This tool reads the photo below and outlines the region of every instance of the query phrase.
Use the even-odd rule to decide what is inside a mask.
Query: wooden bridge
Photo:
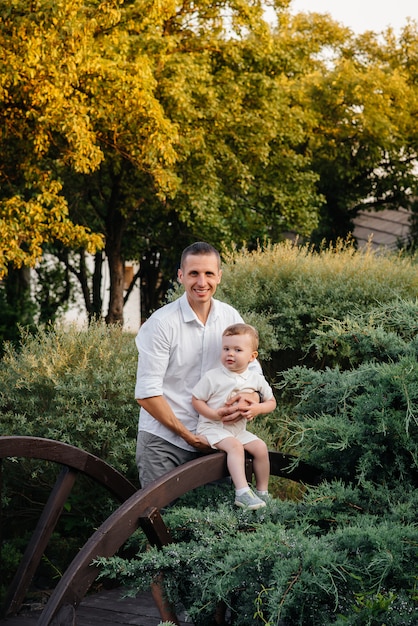
[[[36,626],[83,626],[100,623],[105,626],[104,617],[88,622],[82,622],[87,600],[83,600],[99,573],[98,569],[91,565],[95,558],[113,556],[138,528],[142,529],[151,544],[161,547],[172,541],[170,531],[164,523],[160,511],[171,502],[189,491],[208,483],[227,477],[226,454],[216,453],[201,457],[174,469],[140,491],[119,472],[97,457],[70,445],[47,439],[32,437],[0,436],[0,459],[11,457],[35,458],[54,462],[62,467],[14,578],[8,590],[3,612],[5,625],[22,626],[34,623],[33,619],[25,622],[18,616],[31,582],[78,474],[83,473],[108,489],[122,503],[94,533],[73,559],[49,597],[48,601],[36,618]],[[270,451],[271,474],[312,485],[321,478],[315,469],[301,462],[294,470],[289,470],[293,456]],[[150,596],[144,593],[137,602],[135,610],[141,612],[150,611]],[[111,624],[155,624],[155,615],[152,621],[144,622],[145,614],[140,621],[119,621],[113,616]],[[248,481],[252,476],[252,458],[246,458],[246,469]]]
[[[103,626],[157,626],[162,621],[150,591],[139,592],[135,598],[123,598],[124,589],[118,588],[116,589],[104,589],[98,592],[88,594],[79,604],[75,614],[72,609],[64,609],[58,618],[53,620],[52,626]],[[32,604],[27,607],[24,603],[18,615],[9,615],[0,621],[1,626],[36,626],[42,612],[42,607]],[[194,626],[191,622],[186,620],[186,614],[182,612],[177,615],[181,626]]]

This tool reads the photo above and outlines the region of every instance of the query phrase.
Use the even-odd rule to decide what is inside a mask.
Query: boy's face
[[[178,280],[184,286],[190,306],[193,308],[209,302],[216,291],[217,286],[221,280],[222,272],[219,267],[217,255],[213,254],[200,254],[198,255],[189,255],[185,258],[182,268],[178,270]]]
[[[250,362],[254,361],[257,358],[258,352],[253,349],[253,345],[252,338],[247,334],[241,335],[222,336],[222,345],[221,362],[230,372],[240,373],[244,372]]]

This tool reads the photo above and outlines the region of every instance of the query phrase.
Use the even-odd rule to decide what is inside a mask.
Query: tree
[[[122,289],[125,259],[141,260],[140,276],[145,315],[159,304],[174,274],[181,249],[195,239],[208,239],[219,247],[244,244],[253,249],[259,240],[279,241],[289,229],[317,241],[346,235],[359,208],[407,205],[416,190],[414,167],[417,152],[415,64],[417,33],[412,23],[397,40],[389,31],[382,39],[370,33],[357,37],[324,15],[290,16],[287,0],[275,1],[277,26],[266,23],[262,0],[187,1],[117,0],[63,2],[19,0],[3,10],[1,26],[3,93],[1,107],[5,130],[1,133],[2,229],[16,244],[6,261],[33,263],[41,255],[43,241],[57,240],[63,266],[80,281],[89,317],[101,317],[100,285],[104,256],[98,251],[92,278],[86,270],[85,254],[104,243],[111,279],[108,322],[122,322],[124,302],[131,291]]]
[[[0,204],[0,233],[3,245],[0,258],[0,273],[6,274],[8,263],[32,265],[42,256],[42,246],[45,242],[58,241],[66,247],[74,247],[93,252],[103,245],[103,236],[92,233],[84,215],[78,222],[69,219],[69,201],[71,190],[65,188],[64,181],[71,174],[87,175],[97,170],[104,159],[104,149],[111,147],[112,153],[146,170],[158,189],[170,187],[170,176],[163,165],[174,160],[172,145],[175,132],[152,93],[153,79],[147,60],[139,55],[134,62],[127,61],[130,51],[126,41],[126,31],[119,32],[112,27],[121,19],[117,3],[87,3],[77,0],[72,3],[43,0],[32,2],[22,0],[2,9],[0,37],[2,62],[1,78],[2,94],[0,109],[2,120],[0,139],[2,155],[0,170],[2,189]],[[100,39],[100,34],[107,33],[105,49]],[[133,135],[130,131],[137,126],[141,129]]]
[[[83,129],[87,133],[85,108],[80,97],[67,98],[76,83],[74,64],[70,62],[71,55],[66,52],[66,39],[63,33],[61,38],[44,32],[41,25],[52,19],[52,3],[27,2],[3,6],[0,23],[1,87],[0,114],[1,118],[0,143],[1,152],[0,171],[1,192],[0,201],[0,234],[2,245],[0,252],[0,277],[6,275],[9,262],[18,267],[34,264],[42,255],[42,243],[57,240],[68,246],[82,246],[91,251],[102,245],[101,237],[90,233],[89,229],[72,223],[68,215],[68,207],[62,192],[62,184],[53,174],[49,162],[54,151],[57,159],[59,140],[62,144],[58,158],[65,159],[77,168],[87,170],[96,164],[100,156],[100,151],[88,135],[83,142]],[[53,18],[65,24],[64,3],[59,3]],[[71,27],[71,16],[67,28]]]
[[[120,159],[116,166],[111,154],[97,174],[86,178],[90,201],[96,205],[94,214],[99,215],[107,238],[111,233],[108,249],[112,252],[111,263],[123,267],[122,250],[125,258],[139,258],[141,262],[143,316],[159,304],[175,271],[181,249],[194,239],[210,239],[216,246],[234,241],[239,244],[268,236],[277,238],[284,230],[295,227],[307,234],[316,223],[318,199],[314,191],[315,178],[298,147],[308,125],[302,110],[288,105],[289,89],[277,82],[272,66],[276,56],[270,31],[262,18],[259,5],[252,8],[254,15],[246,15],[241,5],[229,4],[235,36],[227,33],[221,7],[205,3],[191,6],[184,2],[165,15],[153,17],[154,22],[143,24],[138,15],[135,23],[142,53],[153,62],[156,85],[155,94],[165,113],[177,130],[176,155],[173,172],[179,182],[174,194],[157,194],[147,173]],[[111,291],[111,301],[107,321],[120,321],[122,312],[122,294]],[[85,195],[81,195],[81,205],[86,206]],[[244,37],[242,24],[248,29]]]
[[[260,240],[277,241],[290,229],[315,241],[345,237],[352,229],[352,219],[365,205],[377,208],[408,206],[416,188],[414,172],[416,141],[414,110],[413,53],[417,35],[412,25],[398,42],[389,32],[384,41],[371,34],[357,38],[325,16],[289,18],[285,4],[278,6],[279,26],[272,32],[256,12],[246,20],[246,32],[238,20],[242,15],[230,4],[235,36],[225,33],[221,16],[205,5],[194,7],[195,28],[189,28],[190,18],[189,5],[183,5],[159,26],[154,23],[152,45],[148,39],[143,52],[154,59],[156,95],[167,116],[177,127],[176,161],[172,168],[179,183],[175,193],[162,198],[155,193],[142,173],[130,170],[120,202],[126,229],[122,236],[122,249],[141,261],[143,316],[158,305],[174,274],[181,249],[193,239],[208,239],[216,245],[245,244],[251,248]],[[133,203],[129,195],[141,206],[127,215],[124,206]]]
[[[312,240],[319,243],[323,238],[334,241],[339,237],[346,237],[353,228],[353,221],[360,209],[410,208],[418,192],[416,170],[418,151],[416,64],[418,37],[417,23],[409,23],[398,39],[390,29],[380,35],[368,32],[356,37],[347,30],[344,37],[322,39],[322,61],[317,70],[307,74],[302,91],[311,104],[311,110],[317,119],[309,144],[313,170],[319,175],[318,190],[326,200],[321,209],[319,226],[313,233]],[[324,29],[323,16],[298,16],[295,25],[300,34],[319,33]]]
[[[54,195],[69,206],[73,223],[103,234],[111,275],[110,302],[107,322],[121,322],[123,311],[123,267],[127,251],[145,260],[162,242],[173,247],[172,234],[154,237],[149,224],[173,224],[188,242],[198,234],[217,243],[279,236],[282,231],[292,227],[307,233],[315,226],[319,200],[314,188],[315,176],[300,149],[308,122],[303,110],[289,107],[287,82],[275,80],[272,32],[263,18],[262,2],[153,3],[140,0],[123,2],[61,3],[39,0],[34,11],[25,11],[34,4],[23,0],[8,9],[4,59],[22,57],[25,70],[11,101],[19,104],[19,134],[26,137],[27,160],[20,167],[34,181],[33,161],[60,187]],[[13,190],[27,190],[23,179],[14,182]],[[79,276],[84,276],[81,264],[70,269]],[[32,127],[23,133],[30,109]],[[288,3],[278,3],[278,11],[285,11]],[[18,142],[14,141],[11,147],[17,154]],[[9,121],[11,114],[9,108],[4,114]]]

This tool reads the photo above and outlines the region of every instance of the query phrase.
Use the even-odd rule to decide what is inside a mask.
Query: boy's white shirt
[[[250,392],[259,391],[265,400],[269,400],[273,397],[273,393],[272,389],[262,374],[257,370],[248,367],[243,373],[239,374],[230,371],[222,365],[209,371],[205,374],[192,390],[193,396],[200,400],[205,401],[211,409],[217,409],[233,396],[241,392]],[[213,423],[213,420],[200,415],[199,420],[200,423]]]

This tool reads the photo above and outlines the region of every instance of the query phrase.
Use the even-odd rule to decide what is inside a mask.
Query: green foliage
[[[274,364],[278,370],[309,356],[309,361],[317,365],[324,356],[314,342],[318,342],[317,333],[322,321],[328,319],[343,320],[352,313],[375,315],[374,309],[379,305],[394,303],[400,298],[415,298],[418,287],[418,276],[415,259],[396,255],[376,255],[372,250],[356,251],[352,243],[339,242],[337,246],[315,251],[308,246],[300,246],[287,241],[276,245],[259,246],[255,251],[239,250],[224,255],[225,263],[222,282],[219,288],[219,296],[234,305],[245,318],[249,315],[257,327],[264,318],[264,325],[274,335],[275,341],[262,342],[265,350],[270,344],[270,350],[279,352],[275,356]],[[413,326],[414,314],[412,309],[407,323]],[[397,322],[401,308],[398,304],[398,317],[393,319],[393,327]],[[386,317],[391,316],[391,309],[387,309]]]
[[[315,371],[305,367],[295,367],[283,373],[283,401],[287,399],[293,404],[294,418],[289,418],[284,426],[286,446],[297,451],[303,459],[321,468],[327,477],[333,476],[337,467],[340,476],[346,480],[354,480],[364,484],[370,481],[375,484],[416,484],[418,480],[418,368],[416,354],[412,356],[402,356],[395,362],[382,363],[364,362],[355,370],[341,371],[337,368]]]
[[[273,501],[263,511],[245,512],[232,509],[232,492],[227,502],[225,490],[206,494],[206,507],[199,506],[199,492],[195,507],[191,508],[181,501],[165,513],[165,521],[171,529],[176,542],[160,550],[154,549],[139,552],[136,558],[129,561],[117,558],[99,560],[103,575],[120,579],[133,594],[139,588],[146,588],[157,572],[162,572],[167,596],[176,604],[185,606],[191,621],[200,626],[210,624],[217,604],[222,600],[230,608],[234,624],[245,626],[249,624],[276,624],[281,619],[285,623],[306,626],[325,626],[337,623],[359,624],[413,624],[414,620],[418,532],[413,515],[417,501],[416,492],[405,493],[402,502],[388,521],[366,511],[367,497],[359,488],[348,488],[341,483],[325,484],[310,490],[300,503]],[[406,522],[403,515],[407,509],[410,521]],[[377,615],[382,622],[369,621]],[[331,525],[332,533],[324,530]]]
[[[416,98],[416,85],[413,71],[408,60],[412,49],[416,49],[417,27],[416,21],[405,28],[397,41],[389,30],[385,36],[369,33],[356,37],[333,39],[329,34],[331,45],[323,59],[333,59],[325,72],[313,72],[304,78],[304,93],[312,107],[312,114],[316,117],[317,125],[310,139],[312,154],[312,168],[319,176],[318,189],[326,199],[321,209],[319,228],[314,231],[311,239],[319,243],[325,238],[334,242],[338,237],[345,237],[353,228],[352,220],[360,210],[390,208],[411,207],[417,194],[415,168],[417,149],[417,121],[413,111]],[[309,31],[310,17],[301,23],[305,33]],[[318,32],[321,27],[319,20],[314,22],[313,31]],[[378,83],[382,88],[376,89]]]
[[[137,356],[133,336],[123,333],[120,328],[94,324],[88,329],[53,327],[40,328],[36,335],[24,334],[19,346],[6,345],[4,358],[0,361],[0,376],[2,383],[0,394],[0,435],[22,435],[49,438],[76,446],[98,456],[136,482],[135,450],[138,410],[133,395]],[[56,464],[26,459],[8,459],[3,461],[2,518],[3,543],[13,545],[28,529],[32,530],[50,493],[60,469]],[[45,568],[51,576],[55,568],[61,571],[92,532],[116,507],[117,503],[104,488],[99,487],[95,482],[79,476],[69,498],[57,529],[59,540],[50,543],[46,557],[49,561]]]
[[[0,433],[6,435],[30,435],[50,438],[77,446],[99,456],[120,470],[132,474],[136,429],[137,406],[133,398],[137,355],[133,336],[122,332],[120,328],[93,324],[88,331],[73,326],[69,328],[61,326],[41,328],[35,336],[25,335],[18,348],[8,345],[0,365],[2,388],[0,392],[0,410],[2,415]]]
[[[402,356],[418,357],[418,340],[417,336],[418,314],[418,300],[408,300],[399,298],[372,308],[365,312],[357,314],[353,313],[341,320],[331,319],[321,321],[319,326],[314,333],[315,337],[313,343],[317,357],[323,364],[353,367],[365,361],[393,361]]]

